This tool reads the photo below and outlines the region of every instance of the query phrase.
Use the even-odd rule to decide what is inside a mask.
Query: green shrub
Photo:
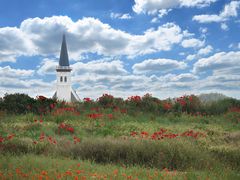
[[[228,99],[225,99],[209,103],[203,105],[202,110],[202,112],[206,112],[207,114],[214,115],[219,115],[227,112],[229,108],[236,107],[240,107],[240,100],[235,99],[231,98],[226,98]]]
[[[7,113],[16,114],[25,114],[31,112],[32,112],[36,114],[45,114],[48,112],[49,112],[54,108],[56,104],[56,100],[54,99],[47,98],[43,96],[38,96],[37,99],[32,98],[29,96],[25,94],[22,94],[16,93],[14,94],[6,94],[0,101],[0,110],[3,110],[7,112]]]
[[[3,101],[1,103],[1,109],[7,111],[7,113],[22,114],[29,112],[31,112],[31,105],[35,103],[35,99],[34,99],[29,96],[25,94],[21,94],[18,93],[14,94],[7,94],[3,97]]]

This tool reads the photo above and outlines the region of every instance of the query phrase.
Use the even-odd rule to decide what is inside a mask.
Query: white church
[[[60,54],[59,65],[56,67],[57,81],[56,91],[53,97],[58,99],[59,100],[67,102],[75,102],[80,100],[78,96],[74,90],[72,89],[71,80],[71,72],[72,70],[69,64],[68,54],[66,40],[65,35],[63,35],[62,43],[61,48]]]

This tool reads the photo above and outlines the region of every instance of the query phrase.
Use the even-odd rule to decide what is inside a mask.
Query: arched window
[[[60,80],[61,83],[63,81],[63,77],[61,75]]]
[[[67,81],[67,77],[65,75],[64,80],[66,83]]]

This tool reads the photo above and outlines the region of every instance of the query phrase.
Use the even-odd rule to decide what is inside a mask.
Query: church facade
[[[59,61],[59,65],[56,68],[57,83],[56,88],[56,93],[55,91],[54,98],[55,98],[62,101],[71,102],[75,102],[80,100],[78,96],[74,90],[72,89],[71,78],[71,72],[72,70],[69,64],[69,61],[67,48],[66,39],[65,35],[63,35],[62,43],[61,48]]]

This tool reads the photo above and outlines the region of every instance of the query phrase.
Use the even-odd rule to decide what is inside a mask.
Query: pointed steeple
[[[61,48],[59,63],[59,66],[69,66],[68,52],[67,49],[65,34],[63,34],[63,36]]]

